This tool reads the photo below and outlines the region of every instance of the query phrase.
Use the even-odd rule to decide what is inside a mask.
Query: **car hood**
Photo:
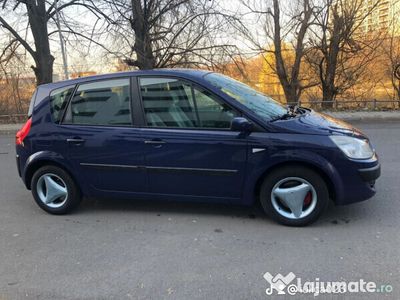
[[[276,121],[271,123],[278,131],[298,133],[314,134],[327,135],[336,134],[340,134],[358,137],[363,138],[368,138],[360,130],[345,122],[341,120],[332,117],[326,114],[318,113],[314,111],[309,112],[291,119],[283,120]]]

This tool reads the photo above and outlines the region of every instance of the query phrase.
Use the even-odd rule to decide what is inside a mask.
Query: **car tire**
[[[81,194],[78,187],[70,175],[60,167],[50,165],[42,167],[35,172],[32,178],[31,185],[32,194],[37,204],[45,211],[51,214],[60,215],[69,213],[78,206],[81,200]]]
[[[318,173],[309,168],[294,165],[292,166],[286,166],[275,170],[266,177],[261,185],[260,194],[260,201],[265,212],[274,220],[284,225],[293,226],[305,226],[315,222],[327,207],[329,202],[329,192],[325,181]]]

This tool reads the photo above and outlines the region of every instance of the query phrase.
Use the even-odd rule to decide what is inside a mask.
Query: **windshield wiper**
[[[284,114],[273,117],[270,120],[270,122],[273,122],[279,120],[284,120],[296,117],[296,116],[299,111],[298,112],[298,108],[297,104],[296,106],[291,105],[287,105],[286,110],[287,108],[287,112]]]
[[[269,122],[272,122],[280,120],[284,120],[296,117],[296,114],[290,113],[284,113],[286,114],[279,115],[270,119]]]
[[[296,109],[296,113],[303,114],[310,112],[310,109],[308,109],[303,107],[297,106]]]

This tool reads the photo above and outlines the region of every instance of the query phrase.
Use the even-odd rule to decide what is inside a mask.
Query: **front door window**
[[[240,115],[234,110],[209,92],[200,88],[194,87],[190,84],[181,80],[170,78],[146,78],[140,78],[140,87],[144,108],[147,125],[153,127],[201,128],[218,129],[229,129],[231,121],[235,117]]]

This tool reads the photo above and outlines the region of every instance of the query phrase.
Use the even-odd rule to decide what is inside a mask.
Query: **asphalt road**
[[[303,281],[318,279],[322,281],[356,281],[360,279],[393,286],[391,294],[348,294],[329,298],[380,299],[400,299],[400,179],[400,122],[356,124],[370,136],[380,155],[383,173],[377,184],[378,195],[366,202],[342,207],[332,207],[314,226],[303,228],[290,228],[275,224],[265,217],[258,206],[248,208],[219,205],[103,200],[86,200],[75,214],[64,216],[48,215],[38,208],[16,174],[14,143],[12,136],[0,136],[0,299],[266,299],[265,289],[270,286],[263,277],[264,272],[288,274],[292,272]],[[286,297],[276,296],[280,300]]]

